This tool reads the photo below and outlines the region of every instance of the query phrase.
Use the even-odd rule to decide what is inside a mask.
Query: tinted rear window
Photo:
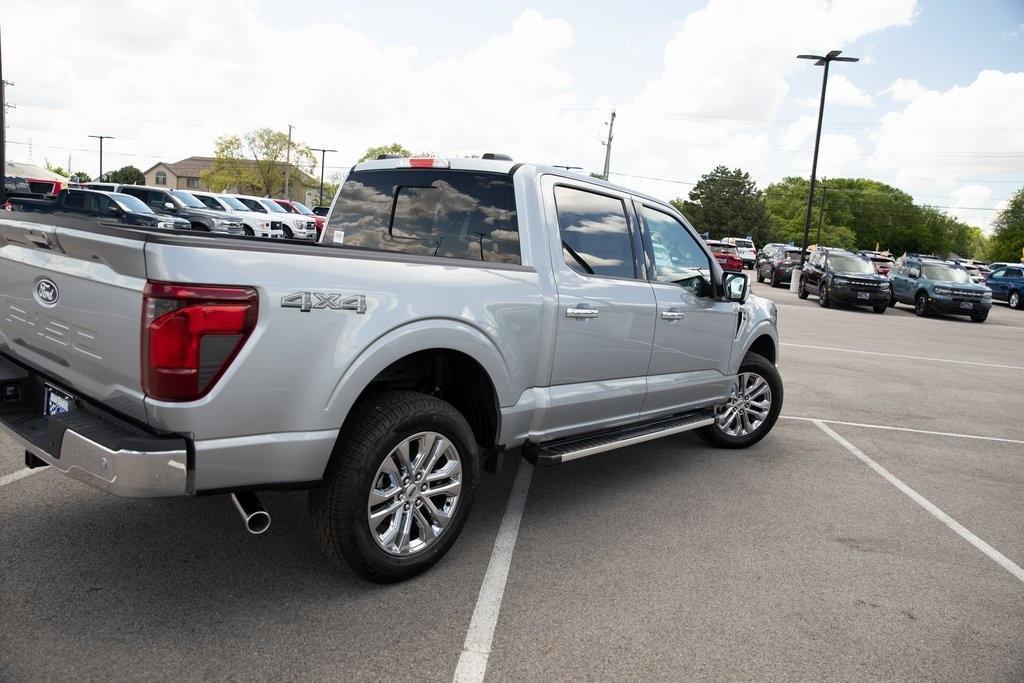
[[[324,243],[384,251],[516,264],[521,262],[514,194],[511,178],[505,174],[429,169],[399,169],[379,171],[355,171],[348,176],[336,201],[325,232]]]

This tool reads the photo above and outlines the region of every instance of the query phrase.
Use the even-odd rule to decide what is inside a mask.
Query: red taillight
[[[168,401],[188,401],[200,398],[209,391],[227,368],[254,329],[258,315],[258,294],[251,287],[186,285],[150,281],[145,287],[143,304],[142,367],[143,391],[151,398]]]

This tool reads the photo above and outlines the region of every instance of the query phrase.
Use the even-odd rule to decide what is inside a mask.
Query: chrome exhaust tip
[[[250,533],[256,535],[264,533],[270,526],[271,518],[256,495],[250,491],[230,494],[232,501],[242,518],[246,528]]]

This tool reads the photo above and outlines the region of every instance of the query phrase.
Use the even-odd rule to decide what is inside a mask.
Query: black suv
[[[834,302],[852,305],[870,305],[876,314],[884,314],[890,302],[890,280],[877,274],[871,261],[857,254],[837,249],[816,249],[805,265],[799,282],[798,295],[801,299],[806,299],[810,293],[817,294],[819,306],[828,307]]]
[[[779,244],[765,246],[759,253],[754,267],[758,283],[768,280],[772,288],[790,282],[793,269],[799,266],[801,259],[801,249],[797,247]]]
[[[196,198],[187,192],[180,190],[171,190],[144,186],[120,185],[117,191],[138,198],[157,213],[167,213],[189,221],[193,230],[240,235],[244,235],[244,226],[237,217],[210,209]]]

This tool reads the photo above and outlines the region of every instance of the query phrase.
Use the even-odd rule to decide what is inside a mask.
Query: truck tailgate
[[[0,219],[0,352],[33,367],[53,379],[59,389],[104,403],[107,407],[143,422],[147,418],[140,380],[140,338],[143,288],[146,282],[145,233],[88,231],[28,221]]]

